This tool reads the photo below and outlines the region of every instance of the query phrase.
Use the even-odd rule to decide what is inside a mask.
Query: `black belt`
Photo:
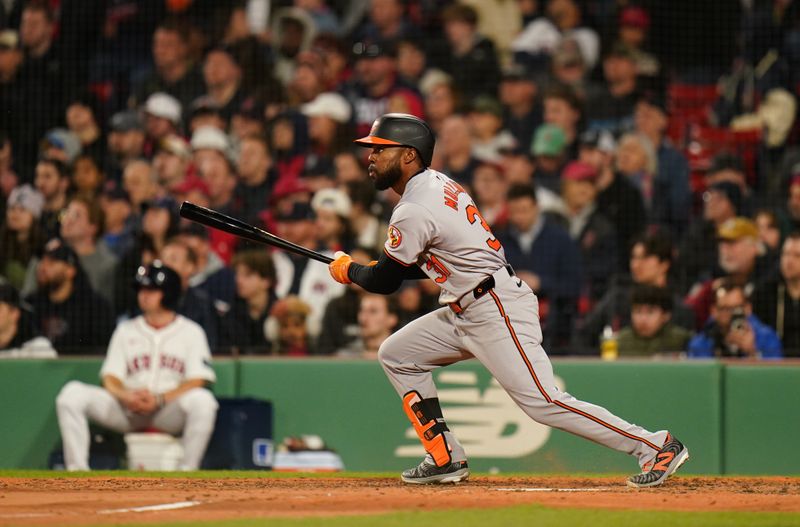
[[[479,299],[495,287],[495,279],[493,274],[477,285],[471,292],[474,299],[475,300]],[[466,306],[462,307],[461,304],[461,300],[465,297],[463,297],[457,301],[447,304],[454,313],[459,314],[463,312]],[[513,268],[508,264],[504,266],[510,277],[515,275]]]

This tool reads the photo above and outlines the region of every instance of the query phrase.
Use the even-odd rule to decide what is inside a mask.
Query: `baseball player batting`
[[[604,408],[579,400],[556,387],[551,363],[543,347],[537,297],[507,264],[502,247],[465,189],[445,175],[429,168],[435,144],[434,134],[426,122],[411,115],[391,113],[376,119],[369,135],[354,142],[370,149],[368,173],[378,190],[393,189],[402,197],[392,212],[385,249],[377,264],[364,266],[353,262],[349,255],[339,252],[328,268],[333,278],[343,284],[355,283],[369,291],[384,294],[394,293],[405,279],[431,278],[441,287],[440,302],[445,306],[409,323],[386,340],[379,349],[379,359],[427,453],[419,465],[402,473],[402,480],[412,484],[453,483],[466,480],[469,475],[466,451],[444,421],[432,375],[433,370],[475,356],[532,419],[637,457],[642,472],[627,479],[629,487],[659,486],[690,457],[687,448],[666,430],[652,432],[621,419]]]
[[[214,427],[218,403],[205,384],[217,380],[210,364],[211,356],[205,333],[198,324],[174,312],[182,290],[180,278],[175,271],[156,260],[151,266],[140,267],[136,275],[139,305],[144,314],[119,324],[112,336],[106,358],[101,369],[103,388],[71,380],[62,389],[55,401],[67,470],[89,470],[89,420],[122,433],[152,426],[174,435],[181,435],[184,457],[180,465],[181,470],[198,470]]]

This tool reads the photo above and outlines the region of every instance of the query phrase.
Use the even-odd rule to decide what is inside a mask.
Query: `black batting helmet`
[[[181,280],[176,271],[165,265],[159,260],[155,260],[151,265],[139,267],[136,274],[135,279],[137,290],[142,288],[157,289],[162,291],[163,295],[161,303],[163,308],[175,311],[182,292]]]
[[[374,121],[369,135],[353,141],[361,146],[372,147],[384,145],[395,146],[405,146],[415,148],[426,167],[430,166],[433,154],[435,143],[434,133],[428,124],[421,119],[409,114],[397,113],[390,113],[382,116]]]

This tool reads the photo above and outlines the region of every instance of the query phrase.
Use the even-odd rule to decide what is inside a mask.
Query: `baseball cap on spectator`
[[[176,125],[181,122],[181,104],[176,98],[166,93],[158,92],[149,96],[143,107],[144,112],[153,116],[169,120]]]
[[[313,219],[313,211],[309,204],[303,201],[296,201],[285,209],[279,209],[275,215],[275,218],[280,222],[293,222]]]
[[[583,146],[596,149],[606,153],[614,153],[616,146],[616,142],[611,132],[607,130],[593,129],[589,129],[580,134],[578,141],[580,146]]]
[[[349,197],[346,192],[339,189],[329,188],[319,190],[315,193],[312,199],[311,204],[312,209],[316,212],[323,210],[328,210],[332,211],[338,215],[344,217],[349,217],[352,205]]]
[[[606,58],[621,58],[626,59],[632,61],[636,61],[635,55],[633,51],[630,47],[625,45],[621,43],[618,43],[613,46],[606,55]]]
[[[310,191],[310,188],[298,178],[284,178],[278,180],[270,197],[270,201],[275,202],[283,198],[296,194],[306,193]]]
[[[53,238],[44,246],[43,257],[47,257],[54,260],[62,261],[74,267],[80,267],[78,257],[72,249],[61,240],[57,238]]]
[[[185,159],[191,157],[191,151],[186,140],[179,136],[174,134],[170,134],[162,138],[158,143],[157,147],[159,151],[167,152]]]
[[[136,130],[140,131],[144,131],[144,125],[137,111],[125,110],[114,114],[110,120],[110,127],[113,132],[127,132]]]
[[[201,178],[194,176],[195,177],[188,176],[179,184],[171,189],[174,194],[184,195],[196,191],[207,197],[210,197],[210,191],[207,184]]]
[[[429,96],[433,89],[441,85],[451,85],[453,81],[453,77],[442,70],[435,68],[428,68],[418,82],[418,87],[420,91],[424,96]]]
[[[9,29],[4,30],[0,31],[0,50],[8,50],[19,49],[19,36],[17,31]]]
[[[345,123],[350,120],[352,112],[351,107],[347,100],[340,94],[333,92],[326,92],[318,95],[312,101],[301,106],[300,110],[302,114],[308,117],[313,117],[322,116],[327,117],[339,123]]]
[[[742,193],[740,187],[732,182],[722,181],[711,185],[708,189],[709,192],[717,192],[726,197],[736,211],[740,211],[742,206]]]
[[[13,188],[7,200],[7,208],[20,207],[30,212],[36,220],[40,218],[44,205],[44,198],[42,194],[36,190],[29,184],[26,184]]]
[[[108,181],[104,186],[101,195],[108,200],[113,201],[123,201],[130,202],[130,198],[126,190],[121,185],[114,181]]]
[[[525,81],[534,82],[535,79],[531,71],[523,65],[518,63],[512,63],[511,65],[505,68],[502,72],[502,81]]]
[[[50,148],[54,148],[63,152],[65,157],[64,162],[70,166],[74,161],[82,152],[82,146],[80,140],[76,134],[65,128],[55,128],[48,131],[43,142],[42,147],[43,152]]]
[[[758,239],[758,229],[753,221],[745,217],[735,217],[723,222],[718,229],[717,236],[719,240],[730,241],[737,241],[745,238]]]
[[[486,113],[491,114],[499,118],[503,118],[503,108],[501,103],[496,99],[487,95],[480,95],[475,97],[470,105],[470,112],[475,113]]]
[[[146,201],[142,204],[142,212],[145,213],[149,209],[164,209],[171,213],[177,213],[178,207],[177,202],[171,196],[162,196]]]
[[[4,281],[0,281],[0,303],[6,304],[12,307],[16,308],[20,306],[20,296],[18,291],[10,284]]]
[[[650,17],[647,11],[643,7],[631,5],[622,9],[619,18],[619,26],[628,26],[646,30],[650,27]]]
[[[265,105],[259,98],[250,96],[244,99],[234,114],[255,120],[263,120],[265,119],[264,115]]]
[[[236,157],[229,139],[227,135],[221,130],[213,126],[202,126],[193,132],[190,145],[193,151],[208,149],[209,150],[215,150],[223,154],[229,162],[236,163]]]
[[[383,40],[378,40],[374,41],[361,41],[354,43],[352,50],[355,60],[364,59],[372,59],[382,57],[388,57],[392,58],[396,57],[396,48],[392,42]]]
[[[556,125],[547,123],[539,126],[536,130],[531,146],[531,150],[534,156],[550,156],[555,157],[562,154],[566,146],[566,136],[563,130]]]
[[[561,174],[561,179],[567,181],[593,181],[597,176],[597,171],[595,167],[588,163],[580,161],[572,161],[565,166]]]
[[[554,50],[552,56],[552,61],[555,66],[560,67],[566,67],[582,65],[585,61],[578,42],[573,38],[568,37],[561,40]]]
[[[741,173],[745,172],[743,164],[740,157],[728,152],[721,152],[713,157],[711,164],[706,173],[707,174],[713,174],[724,171],[729,170]]]

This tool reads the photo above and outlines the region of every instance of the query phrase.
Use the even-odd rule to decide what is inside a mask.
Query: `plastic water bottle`
[[[601,337],[601,359],[611,361],[618,359],[618,345],[617,336],[611,325],[606,325],[603,330]]]

